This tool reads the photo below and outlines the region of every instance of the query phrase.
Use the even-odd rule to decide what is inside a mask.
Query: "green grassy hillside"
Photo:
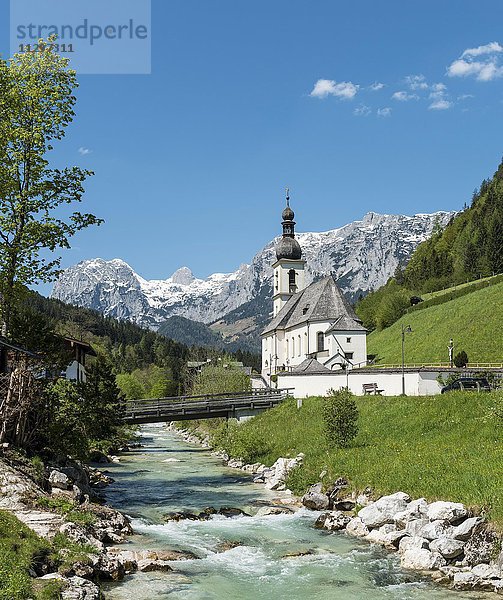
[[[503,337],[502,333],[503,315],[503,282],[493,286],[473,292],[445,303],[409,313],[389,327],[381,331],[374,331],[368,337],[368,353],[377,355],[379,363],[399,363],[401,359],[401,325],[411,325],[413,332],[406,337],[406,363],[435,362],[448,362],[447,346],[450,338],[454,339],[456,353],[464,349],[467,354],[470,362],[482,362],[487,363],[503,361]]]
[[[296,409],[296,401],[291,399],[243,424],[230,429],[224,448],[233,456],[245,456],[249,462],[260,461],[270,465],[280,456],[294,456],[300,452],[306,453],[304,466],[291,474],[288,484],[296,493],[302,493],[308,485],[317,482],[322,471],[327,470],[324,482],[329,484],[341,475],[347,477],[354,488],[361,490],[370,485],[377,494],[405,491],[414,497],[459,501],[482,510],[503,527],[503,487],[501,426],[491,412],[502,393],[482,394],[459,392],[432,397],[399,398],[372,396],[358,399],[360,432],[349,449],[333,449],[328,447],[323,432],[322,408],[323,398],[306,398],[301,409]]]

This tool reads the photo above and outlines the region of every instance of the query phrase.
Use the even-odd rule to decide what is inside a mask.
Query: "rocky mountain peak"
[[[216,273],[203,280],[195,278],[188,266],[180,268],[169,279],[145,280],[120,258],[109,261],[98,259],[84,261],[64,271],[54,287],[52,296],[66,302],[95,309],[112,316],[129,319],[144,326],[156,329],[169,318],[176,315],[208,324],[225,321],[226,330],[249,336],[255,336],[256,343],[259,328],[268,321],[272,305],[272,264],[274,260],[274,239],[257,253],[249,265],[243,264],[233,274]],[[307,261],[306,280],[308,284],[314,279],[332,272],[337,278],[338,284],[350,301],[383,285],[394,272],[398,264],[405,264],[419,243],[429,237],[436,223],[446,225],[455,212],[441,212],[410,216],[369,213],[360,220],[330,231],[301,233],[296,236],[302,248],[303,256]]]
[[[184,266],[175,271],[171,277],[172,282],[176,284],[186,286],[191,284],[195,278],[194,277],[192,271],[188,267]]]

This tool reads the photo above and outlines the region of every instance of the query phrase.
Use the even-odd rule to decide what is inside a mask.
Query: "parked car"
[[[441,393],[458,390],[466,391],[489,392],[491,389],[487,379],[485,378],[463,377],[456,380],[449,384],[445,386],[441,389]]]

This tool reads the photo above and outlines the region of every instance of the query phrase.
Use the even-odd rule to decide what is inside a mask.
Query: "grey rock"
[[[495,568],[485,563],[483,563],[474,566],[471,570],[473,574],[482,579],[499,579],[500,575]]]
[[[467,541],[476,530],[484,524],[484,519],[480,517],[473,517],[467,519],[454,528],[452,535],[453,538],[458,540]]]
[[[478,578],[471,571],[465,572],[462,571],[454,573],[453,580],[453,587],[458,590],[468,590],[474,588]]]
[[[423,526],[417,534],[429,540],[433,540],[442,537],[451,537],[452,527],[448,521],[444,520],[438,520],[427,523]]]
[[[357,537],[366,537],[370,532],[368,528],[359,516],[351,519],[346,527],[346,532],[350,535]]]
[[[431,521],[440,520],[446,520],[452,523],[464,518],[468,517],[468,512],[464,505],[460,503],[437,501],[432,503],[428,506],[427,515]]]
[[[400,527],[405,527],[409,521],[423,519],[425,519],[427,511],[428,505],[424,497],[416,500],[411,501],[404,510],[400,512],[395,514],[394,519],[395,523]]]
[[[68,586],[61,594],[62,600],[100,600],[101,594],[97,585],[83,578],[75,576],[66,580]]]
[[[332,506],[333,510],[344,511],[351,511],[355,508],[356,504],[356,502],[350,498],[346,498],[346,499],[337,500],[332,503]]]
[[[438,569],[440,566],[444,566],[446,564],[446,560],[439,553],[433,552],[423,548],[417,548],[411,547],[404,552],[401,557],[401,566],[407,569],[425,571]]]
[[[167,561],[150,559],[144,559],[139,561],[138,561],[137,565],[138,571],[144,572],[161,571],[165,572],[173,570]]]
[[[444,558],[451,559],[461,555],[463,552],[464,546],[464,542],[450,538],[446,537],[440,537],[431,541],[429,549],[433,552],[439,552]]]
[[[68,476],[60,471],[54,469],[51,472],[48,479],[50,484],[54,488],[58,488],[62,490],[68,490],[71,486],[71,482]]]
[[[486,529],[475,532],[470,539],[466,542],[464,550],[464,557],[463,564],[465,565],[474,566],[483,563],[490,563],[495,554],[495,551],[500,541],[497,535],[493,532]]]
[[[315,527],[319,529],[325,529],[331,531],[338,531],[346,528],[346,527],[351,520],[352,519],[340,511],[332,511],[321,514],[315,523]]]
[[[265,506],[260,508],[255,515],[257,517],[261,517],[273,515],[287,514],[291,514],[295,511],[293,509],[286,506]]]
[[[420,533],[424,526],[430,522],[426,519],[422,518],[420,519],[414,519],[407,522],[405,528],[406,533],[412,537],[420,536]]]
[[[407,504],[410,500],[409,496],[401,491],[397,493],[379,498],[377,501],[363,508],[359,511],[358,515],[368,528],[375,528],[387,523],[393,523],[395,514],[406,509]]]
[[[400,554],[404,554],[407,550],[414,549],[429,549],[429,542],[424,538],[418,537],[420,536],[410,537],[407,536],[402,538],[399,542],[398,550]]]
[[[307,493],[302,497],[301,501],[304,506],[309,509],[319,511],[328,509],[329,503],[329,499],[326,494],[321,492],[322,484],[318,483],[310,487]]]

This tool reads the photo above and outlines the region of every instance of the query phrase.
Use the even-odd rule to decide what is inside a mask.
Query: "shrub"
[[[336,391],[331,389],[323,405],[323,421],[325,434],[329,445],[341,448],[347,448],[358,433],[358,410],[353,394],[345,389]]]
[[[460,352],[454,357],[454,365],[459,368],[467,367],[466,366],[469,361],[468,357],[465,351],[464,350]]]

